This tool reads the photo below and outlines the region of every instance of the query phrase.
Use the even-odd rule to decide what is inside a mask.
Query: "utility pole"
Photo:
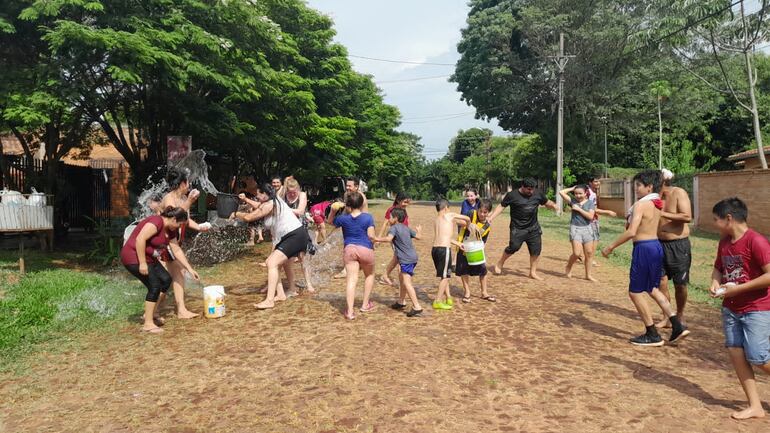
[[[490,141],[491,137],[487,136],[485,143],[486,151],[486,180],[487,178],[485,196],[487,199],[491,199],[491,189],[489,172],[490,168]]]
[[[608,159],[607,138],[607,128],[608,120],[607,116],[602,116],[601,119],[604,125],[604,178],[608,178]]]
[[[563,208],[563,202],[559,192],[563,187],[563,100],[564,70],[569,59],[575,56],[566,56],[564,53],[564,35],[560,32],[559,52],[558,56],[552,57],[558,67],[559,73],[559,97],[558,120],[557,155],[557,180],[556,195],[557,215],[561,215]]]

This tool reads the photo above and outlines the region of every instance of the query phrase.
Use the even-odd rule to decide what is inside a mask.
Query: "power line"
[[[404,64],[422,65],[439,66],[450,66],[454,67],[455,64],[444,63],[422,62],[407,61],[377,58],[348,54],[348,57],[382,62]]]
[[[392,83],[409,82],[434,79],[451,77],[451,75],[439,75],[435,76],[420,77],[407,79],[388,80],[380,81],[375,81],[375,84],[387,84]]]

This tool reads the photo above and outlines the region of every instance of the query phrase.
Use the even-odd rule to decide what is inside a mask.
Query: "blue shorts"
[[[663,259],[664,255],[661,243],[655,239],[634,242],[631,262],[630,273],[629,292],[634,293],[652,292],[653,289],[659,287],[662,274]]]
[[[414,270],[416,266],[416,262],[412,264],[400,264],[400,272],[403,273],[413,276],[414,274]]]
[[[725,347],[743,348],[745,356],[748,362],[753,365],[764,365],[770,363],[770,311],[757,311],[738,314],[725,307],[722,307],[722,312],[723,326],[725,337]]]

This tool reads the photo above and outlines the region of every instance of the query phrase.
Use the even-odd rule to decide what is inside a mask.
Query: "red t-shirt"
[[[157,215],[153,215],[141,221],[133,231],[121,250],[121,262],[125,265],[139,265],[136,248],[136,238],[146,224],[154,224],[159,231],[146,242],[145,255],[147,263],[154,263],[158,261],[158,257],[165,254],[170,240],[176,238],[178,234],[176,230],[169,235],[168,231],[164,227],[163,217]]]
[[[399,206],[393,206],[389,207],[386,211],[385,215],[385,219],[388,220],[390,219],[392,210],[398,207]],[[408,214],[406,214],[403,224],[408,227],[409,223]],[[407,211],[404,208],[405,212]]]
[[[770,263],[770,242],[760,234],[750,229],[734,244],[729,236],[720,240],[717,255],[714,266],[722,275],[722,283],[732,282],[738,284],[742,284],[763,275],[762,267]],[[754,311],[770,311],[770,287],[762,289],[756,289],[723,300],[723,306],[736,313],[744,313]]]

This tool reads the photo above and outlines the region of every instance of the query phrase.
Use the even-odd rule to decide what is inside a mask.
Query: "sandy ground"
[[[639,348],[626,342],[642,329],[625,291],[627,272],[602,260],[596,274],[601,283],[565,279],[561,274],[569,250],[565,232],[546,237],[541,266],[544,283],[524,278],[529,259],[524,251],[509,260],[505,274],[491,279],[491,292],[500,298],[496,305],[479,299],[476,282],[472,304],[461,304],[459,279],[452,280],[457,303],[454,311],[430,312],[423,318],[409,319],[387,307],[394,299],[395,289],[380,285],[375,288],[377,310],[348,323],[340,313],[344,303],[342,283],[329,284],[319,295],[294,298],[265,313],[251,307],[261,297],[252,290],[265,282],[264,270],[256,265],[257,255],[219,266],[216,273],[230,291],[226,318],[185,321],[169,318],[164,335],[139,335],[137,323],[128,323],[120,333],[109,338],[87,335],[78,351],[43,353],[30,362],[30,370],[21,376],[0,376],[0,431],[191,432],[201,431],[282,432],[770,432],[770,418],[736,423],[728,415],[744,405],[744,397],[724,352],[718,310],[699,304],[689,307],[690,337],[677,347]],[[417,244],[421,256],[415,280],[424,300],[435,292],[436,279],[430,259],[432,207],[410,207],[410,220],[427,228],[427,239]],[[507,241],[507,217],[494,223],[488,250],[496,260]],[[377,249],[378,273],[390,257],[390,247]],[[770,402],[770,385],[764,376],[758,383],[764,400]],[[201,298],[192,298],[189,304],[200,311]],[[373,209],[379,224],[385,208]]]

